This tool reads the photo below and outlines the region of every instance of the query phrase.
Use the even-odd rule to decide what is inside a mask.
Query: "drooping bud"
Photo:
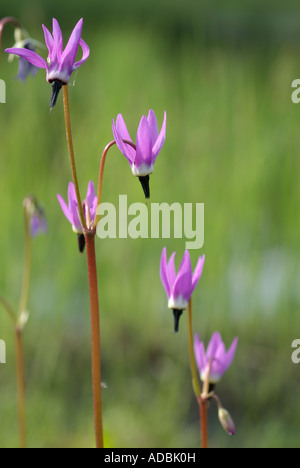
[[[219,408],[218,413],[219,420],[224,430],[231,436],[235,435],[235,426],[230,414],[227,410],[223,408]]]

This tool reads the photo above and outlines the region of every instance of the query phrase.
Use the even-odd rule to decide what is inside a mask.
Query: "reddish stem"
[[[103,448],[103,434],[102,411],[101,373],[101,362],[100,339],[100,327],[99,308],[98,289],[97,274],[95,250],[95,231],[86,231],[85,235],[89,282],[91,321],[91,344],[92,348],[91,352],[92,356],[92,385],[93,391],[94,415],[96,446],[98,448]]]
[[[199,398],[198,400],[200,416],[201,426],[201,432],[202,448],[208,448],[208,440],[207,421],[207,401],[202,399],[203,398]]]

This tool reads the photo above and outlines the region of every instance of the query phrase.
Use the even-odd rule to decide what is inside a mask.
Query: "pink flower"
[[[219,381],[230,366],[234,358],[238,342],[238,338],[236,336],[227,352],[220,333],[215,331],[205,352],[205,348],[204,343],[200,341],[198,334],[196,334],[194,341],[194,348],[195,356],[201,380],[204,382],[209,374],[209,381],[211,384],[215,384]]]
[[[166,111],[164,114],[164,120],[161,129],[159,133],[156,117],[152,109],[148,112],[148,117],[144,116],[141,119],[137,132],[135,150],[131,145],[126,143],[125,141],[132,142],[124,120],[121,114],[117,115],[116,125],[113,120],[112,126],[114,138],[119,149],[129,162],[133,175],[138,177],[142,185],[146,199],[150,198],[149,179],[149,175],[153,173],[154,165],[157,157],[163,146],[166,135]]]
[[[188,250],[185,251],[182,262],[178,271],[176,274],[174,259],[175,261],[175,253],[171,255],[169,262],[167,260],[166,248],[164,248],[162,252],[160,270],[160,277],[167,294],[168,300],[168,307],[173,310],[175,321],[175,331],[178,331],[179,319],[183,310],[187,308],[190,298],[202,274],[204,264],[205,260],[205,256],[199,257],[199,260],[193,274],[192,269],[190,255]]]
[[[51,34],[47,28],[43,25],[44,34],[45,38],[45,42],[49,52],[47,61],[34,51],[24,48],[12,48],[6,49],[7,53],[16,55],[26,60],[37,68],[42,68],[46,70],[46,75],[47,81],[53,85],[53,92],[51,100],[50,107],[54,107],[61,86],[69,82],[72,72],[76,70],[86,61],[89,56],[90,51],[88,46],[81,37],[83,22],[83,18],[78,22],[74,29],[64,50],[63,49],[63,36],[59,24],[56,19],[53,19],[53,33]],[[81,60],[75,62],[77,52],[80,45],[83,53]]]

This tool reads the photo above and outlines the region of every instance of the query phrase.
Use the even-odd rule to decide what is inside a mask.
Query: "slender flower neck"
[[[97,208],[101,204],[103,187],[103,181],[104,171],[106,159],[108,152],[113,146],[117,144],[115,139],[106,145],[102,154],[100,166],[98,183],[97,198]],[[136,145],[130,141],[128,140],[123,140],[123,144],[124,143],[130,146],[134,149],[136,150]],[[99,216],[97,212],[96,214],[95,223],[94,222],[94,227],[96,227],[99,220]]]
[[[2,39],[3,31],[4,27],[8,24],[12,24],[15,28],[15,29],[17,28],[21,29],[22,27],[20,23],[16,18],[12,17],[4,17],[0,22],[0,57],[1,59],[2,43]]]

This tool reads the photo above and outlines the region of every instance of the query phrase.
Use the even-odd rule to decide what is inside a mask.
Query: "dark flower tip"
[[[80,233],[78,235],[77,233],[78,244],[79,252],[82,253],[83,253],[85,246],[85,239],[84,234]]]
[[[149,199],[150,197],[150,184],[149,186],[150,176],[148,175],[144,176],[139,176],[139,180],[142,186],[145,196],[146,199]]]
[[[61,89],[64,84],[62,81],[58,80],[54,80],[52,83],[52,91],[50,103],[50,109],[52,110],[54,107],[56,103],[58,96],[59,93]]]
[[[179,330],[179,320],[182,314],[183,310],[173,309],[174,321],[174,330],[176,334]]]

